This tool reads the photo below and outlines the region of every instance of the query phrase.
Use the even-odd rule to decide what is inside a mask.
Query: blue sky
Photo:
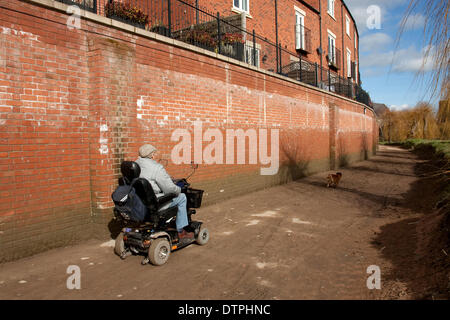
[[[421,100],[428,101],[429,97],[426,86],[416,79],[416,72],[424,67],[426,80],[434,66],[431,61],[423,61],[426,44],[423,39],[423,28],[425,20],[424,16],[417,12],[409,19],[404,32],[398,43],[396,41],[401,22],[410,0],[345,0],[357,24],[360,38],[360,71],[363,88],[368,91],[373,101],[379,103],[383,103],[394,110],[401,110],[413,107]],[[378,27],[373,15],[379,7],[380,17],[380,23]],[[435,98],[431,102],[436,109],[437,105]]]

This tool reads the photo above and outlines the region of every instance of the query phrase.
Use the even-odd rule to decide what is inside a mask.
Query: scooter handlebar
[[[184,188],[186,188],[190,186],[190,185],[187,181],[187,180],[183,178],[181,179],[174,180],[174,183],[179,187],[183,189]]]

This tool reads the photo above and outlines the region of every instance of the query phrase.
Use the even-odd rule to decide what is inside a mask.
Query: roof
[[[373,109],[375,113],[379,116],[381,115],[389,109],[385,104],[379,103],[373,103]]]

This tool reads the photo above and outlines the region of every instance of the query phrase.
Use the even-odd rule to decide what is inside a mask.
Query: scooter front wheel
[[[158,265],[156,266],[162,265],[166,263],[170,255],[171,250],[169,241],[167,239],[163,238],[159,238],[151,242],[151,244],[148,253],[148,258],[153,265]]]
[[[209,234],[209,230],[205,227],[202,226],[199,231],[198,235],[196,239],[197,244],[201,245],[205,245],[209,240],[210,235]]]

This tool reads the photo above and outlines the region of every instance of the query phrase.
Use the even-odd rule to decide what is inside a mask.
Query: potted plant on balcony
[[[226,33],[222,35],[221,36],[221,53],[230,57],[238,60],[243,61],[244,53],[244,42],[243,38],[242,33]]]
[[[192,44],[210,51],[216,51],[217,41],[214,37],[212,37],[210,33],[204,30],[198,29],[191,29],[182,33],[180,36],[180,40],[184,42]]]
[[[157,21],[150,27],[149,31],[157,33],[165,36],[169,36],[169,29],[165,26],[163,22],[159,20],[155,20]]]
[[[142,10],[134,6],[129,3],[125,3],[114,1],[109,1],[105,6],[105,11],[106,17],[114,19],[118,21],[133,25],[133,26],[145,29],[145,27],[148,23],[148,15]]]

